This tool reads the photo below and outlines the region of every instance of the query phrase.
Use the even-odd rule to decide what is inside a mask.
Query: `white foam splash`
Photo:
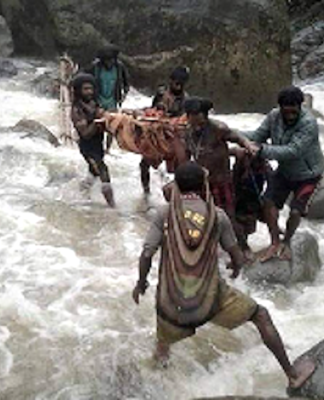
[[[54,148],[42,140],[24,139],[18,134],[0,134],[0,356],[1,398],[24,398],[69,400],[112,399],[186,399],[204,396],[229,395],[284,395],[286,381],[272,355],[265,349],[253,327],[244,327],[233,333],[223,334],[214,327],[206,327],[195,337],[175,346],[169,371],[153,371],[148,360],[154,345],[155,318],[154,305],[154,287],[157,281],[157,262],[153,266],[151,286],[139,309],[131,302],[131,291],[137,277],[137,259],[148,224],[147,210],[161,203],[161,176],[159,172],[153,172],[153,196],[148,203],[143,199],[139,182],[138,156],[124,153],[115,148],[107,159],[111,169],[118,205],[117,211],[107,210],[98,187],[94,188],[91,200],[80,195],[78,185],[86,173],[86,167],[77,150],[69,148]],[[250,287],[241,279],[235,284],[268,307],[283,336],[290,355],[294,357],[320,340],[324,329],[324,272],[314,284],[288,289],[273,288],[266,291]],[[14,125],[22,117],[34,118],[54,127],[57,121],[57,102],[35,96],[2,83],[0,93],[3,101],[0,113],[0,126]],[[262,121],[263,115],[218,116],[234,128],[253,129]],[[148,106],[151,100],[132,90],[125,106],[130,108]],[[318,84],[307,88],[315,95],[315,105],[323,112],[324,85]],[[269,239],[263,226],[251,241],[254,246],[264,244]],[[302,228],[310,229],[323,238],[323,228],[305,222]],[[324,247],[322,238],[320,243],[322,255]]]

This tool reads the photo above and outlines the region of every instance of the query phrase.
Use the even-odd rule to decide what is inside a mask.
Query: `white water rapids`
[[[107,209],[98,186],[94,188],[90,200],[79,192],[79,183],[84,178],[87,168],[77,149],[65,147],[54,148],[42,139],[22,138],[24,133],[0,133],[0,400],[82,400],[125,399],[184,400],[207,396],[232,395],[285,395],[286,380],[274,358],[263,345],[254,327],[249,324],[231,333],[212,326],[203,327],[196,336],[174,346],[169,370],[152,369],[150,358],[154,345],[155,320],[154,295],[157,278],[157,261],[150,277],[151,286],[138,308],[131,300],[131,292],[137,277],[137,261],[152,209],[162,202],[161,192],[162,178],[159,172],[153,172],[153,194],[148,203],[143,198],[139,177],[139,157],[121,151],[115,147],[106,160],[110,167],[118,207],[116,211]],[[279,286],[268,288],[252,287],[241,278],[234,284],[268,307],[282,335],[289,354],[292,359],[324,338],[324,269],[313,285],[300,285],[287,289]],[[17,78],[0,82],[0,127],[13,125],[23,117],[34,118],[58,132],[58,102],[33,95],[25,86],[26,76],[33,73],[24,67]],[[221,117],[233,127],[253,130],[262,119],[262,115],[235,115]],[[322,257],[324,252],[324,230],[322,224],[303,221],[301,229],[308,229],[318,237]],[[315,107],[324,113],[324,82],[308,87],[315,97]],[[267,230],[261,225],[251,241],[253,248],[259,248],[268,242]],[[149,99],[132,93],[126,107],[141,107],[149,104]]]

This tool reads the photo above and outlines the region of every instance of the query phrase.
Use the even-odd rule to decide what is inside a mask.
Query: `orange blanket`
[[[106,125],[106,130],[115,136],[119,146],[124,150],[139,154],[149,161],[152,166],[156,168],[165,160],[167,163],[168,172],[174,172],[174,160],[175,156],[173,142],[174,136],[184,137],[185,129],[187,122],[186,117],[170,118],[164,116],[160,113],[155,113],[151,111],[147,111],[138,116],[121,113],[105,113]]]

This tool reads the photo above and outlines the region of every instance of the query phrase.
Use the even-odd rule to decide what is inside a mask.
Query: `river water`
[[[143,197],[139,181],[138,156],[125,153],[115,147],[107,158],[111,171],[118,207],[115,211],[107,209],[97,184],[88,198],[79,191],[79,184],[86,174],[86,166],[76,148],[63,146],[56,149],[42,139],[23,138],[24,132],[0,133],[0,400],[82,400],[125,399],[184,400],[207,396],[232,395],[285,395],[286,380],[273,357],[261,343],[257,333],[249,324],[231,333],[214,327],[205,326],[195,337],[174,346],[169,370],[153,369],[150,358],[154,345],[155,320],[154,305],[154,290],[157,280],[157,261],[150,277],[151,287],[138,308],[131,300],[131,292],[137,277],[137,261],[144,236],[155,208],[162,203],[161,187],[166,178],[162,170],[153,173],[153,195],[147,202]],[[287,289],[278,286],[269,288],[253,287],[240,278],[235,285],[268,307],[283,337],[292,359],[324,338],[324,271],[312,285],[300,285]],[[39,97],[31,92],[26,84],[33,74],[42,72],[41,68],[35,70],[22,62],[20,75],[14,79],[0,82],[0,127],[13,125],[23,117],[36,119],[58,133],[58,106],[57,101]],[[219,116],[233,127],[253,129],[263,120],[261,115]],[[319,82],[307,88],[315,95],[315,107],[324,112],[324,82]],[[324,231],[321,224],[304,222],[301,229],[308,229],[317,236],[324,257]],[[261,226],[250,242],[255,249],[267,243],[268,237],[265,227]],[[150,100],[133,92],[127,101],[127,107],[141,107],[149,104]]]

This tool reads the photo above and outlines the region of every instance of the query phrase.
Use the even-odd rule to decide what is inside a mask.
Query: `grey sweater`
[[[278,171],[284,175],[286,179],[293,181],[301,181],[318,177],[324,173],[324,159],[319,140],[319,131],[317,122],[310,112],[304,109],[302,111],[298,122],[293,126],[287,126],[284,122],[279,109],[273,109],[268,115],[259,128],[254,132],[245,134],[249,139],[263,145],[261,153],[261,157],[271,160],[277,160],[279,164]]]

